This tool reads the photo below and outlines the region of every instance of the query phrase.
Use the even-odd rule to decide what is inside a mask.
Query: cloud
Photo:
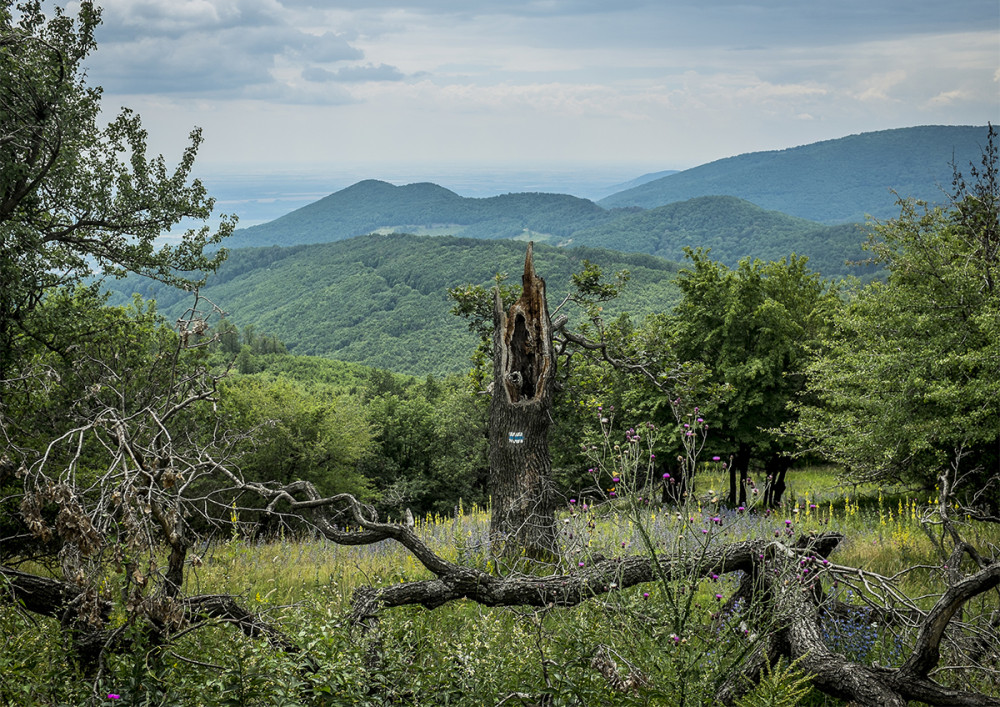
[[[940,93],[930,99],[928,103],[933,106],[946,106],[954,103],[957,101],[964,100],[968,97],[964,91],[960,90],[953,90]]]
[[[104,22],[98,33],[99,51],[88,60],[91,76],[97,76],[107,92],[126,94],[173,94],[191,96],[210,94],[218,98],[226,98],[282,94],[277,69],[288,63],[311,64],[361,60],[365,54],[352,44],[348,35],[331,30],[321,32],[298,27],[284,8],[275,0],[114,0],[105,7]]]
[[[316,83],[335,82],[400,81],[407,77],[395,67],[383,64],[378,65],[349,66],[333,71],[314,66],[305,67],[302,71],[302,78],[307,81]]]
[[[903,68],[867,77],[861,83],[861,89],[856,95],[857,99],[863,101],[883,101],[894,100],[889,96],[890,89],[902,83],[907,77],[907,73]]]

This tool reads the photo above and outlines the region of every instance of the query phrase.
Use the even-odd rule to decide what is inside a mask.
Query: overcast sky
[[[99,49],[88,61],[90,82],[104,86],[107,109],[129,106],[141,112],[157,151],[176,161],[191,126],[205,129],[200,164],[209,169],[243,162],[292,169],[341,164],[371,164],[374,178],[381,164],[519,165],[628,163],[645,170],[685,168],[738,153],[783,148],[867,131],[927,124],[983,124],[1000,119],[1000,2],[987,0],[415,0],[104,0],[104,23],[98,35]]]

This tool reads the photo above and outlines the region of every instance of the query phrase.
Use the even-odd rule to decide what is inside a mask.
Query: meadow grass
[[[674,587],[654,583],[604,595],[575,608],[492,608],[456,601],[431,611],[413,606],[384,611],[377,634],[367,634],[350,622],[351,595],[360,586],[382,586],[431,578],[431,574],[398,544],[388,541],[366,546],[341,546],[317,536],[252,541],[241,536],[238,521],[230,538],[195,549],[202,563],[188,573],[187,593],[232,593],[276,623],[314,658],[319,668],[306,679],[295,659],[225,627],[191,633],[157,660],[140,651],[109,658],[101,690],[129,697],[118,704],[236,705],[495,704],[511,693],[546,691],[556,704],[703,704],[748,648],[719,610],[738,582],[737,577],[687,577]],[[919,564],[926,568],[903,576],[898,587],[909,596],[927,595],[945,589],[941,560],[919,521],[922,508],[937,500],[926,493],[838,485],[835,470],[822,468],[790,473],[790,490],[780,508],[730,511],[718,502],[725,478],[703,474],[691,502],[683,511],[626,495],[594,505],[585,499],[568,500],[557,514],[564,554],[560,565],[540,567],[537,572],[569,572],[603,557],[647,553],[646,538],[658,553],[705,548],[716,543],[837,531],[847,536],[830,560],[889,575]],[[11,704],[83,704],[93,690],[70,666],[55,668],[61,648],[55,632],[34,632],[23,617],[3,609],[0,624],[8,638],[0,663],[9,679],[0,682],[0,693],[9,698],[8,685],[33,684],[35,693],[52,698],[19,699]],[[453,516],[417,517],[415,531],[441,557],[497,574],[502,572],[488,552],[489,509],[459,507]],[[856,660],[891,665],[902,659],[904,640],[873,626],[861,609],[856,616],[825,626],[828,645]],[[635,668],[650,678],[652,686],[627,696],[614,691],[590,664],[597,645],[609,645],[622,672]],[[996,527],[970,526],[978,542],[1000,542]],[[810,691],[803,705],[839,705],[838,701]],[[678,605],[677,585],[690,592]],[[792,685],[801,675],[792,671],[783,677]],[[838,598],[856,602],[858,598],[841,591]],[[969,610],[989,611],[987,604]]]

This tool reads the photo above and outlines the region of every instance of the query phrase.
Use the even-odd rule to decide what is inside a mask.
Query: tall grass
[[[8,607],[0,610],[0,627],[6,640],[0,650],[0,704],[275,705],[496,704],[513,693],[549,694],[553,704],[700,704],[745,648],[718,612],[734,585],[735,578],[690,577],[680,584],[657,583],[607,595],[573,609],[493,609],[458,601],[431,611],[411,606],[384,612],[377,644],[350,622],[351,596],[358,587],[386,585],[431,578],[431,574],[392,541],[354,547],[336,545],[320,537],[280,537],[254,542],[235,533],[231,538],[196,549],[202,564],[187,575],[187,593],[234,593],[287,631],[315,660],[316,671],[304,673],[298,660],[223,627],[191,633],[162,656],[151,649],[109,659],[99,685],[89,681],[66,662],[55,624],[30,619]],[[822,468],[793,473],[784,505],[776,509],[728,510],[719,501],[723,477],[700,474],[693,501],[682,511],[625,494],[596,505],[583,499],[568,499],[558,516],[565,559],[557,571],[571,571],[605,556],[696,549],[714,543],[838,531],[848,538],[830,560],[890,575],[916,565],[926,568],[903,576],[900,589],[913,597],[943,590],[941,560],[919,521],[921,509],[937,500],[926,494],[838,486],[834,470]],[[497,572],[487,551],[488,509],[458,507],[454,515],[418,518],[415,530],[433,550],[449,560]],[[856,660],[892,665],[906,648],[894,635],[873,628],[862,612],[855,617],[827,625],[827,643]],[[650,678],[650,685],[634,692],[616,692],[593,666],[595,646],[608,646],[622,676],[632,669]],[[690,587],[689,613],[678,623],[677,587]],[[996,527],[976,527],[979,541],[1000,542]],[[813,693],[804,698],[807,704],[839,704]],[[802,675],[778,671],[792,686]],[[96,699],[94,695],[119,694],[121,700]]]

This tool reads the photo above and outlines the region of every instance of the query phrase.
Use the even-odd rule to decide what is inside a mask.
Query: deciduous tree
[[[997,150],[991,126],[980,169],[973,166],[970,184],[957,172],[950,208],[931,208],[919,202],[900,200],[900,218],[874,223],[868,247],[889,272],[888,279],[853,292],[846,306],[837,313],[826,351],[809,365],[807,390],[817,404],[802,404],[800,421],[794,428],[804,445],[845,466],[845,473],[856,480],[899,480],[933,486],[942,471],[958,464],[967,480],[956,492],[970,494],[967,504],[995,514],[1000,500],[997,477],[1000,464],[1000,237],[998,233],[998,173]]]
[[[712,371],[712,380],[729,389],[713,423],[713,438],[731,455],[729,501],[731,507],[746,502],[746,473],[752,459],[762,462],[771,478],[765,493],[771,503],[780,502],[792,444],[773,431],[795,415],[787,406],[804,389],[807,361],[826,333],[838,300],[830,285],[807,267],[806,259],[793,256],[781,261],[765,263],[743,259],[735,270],[711,260],[703,250],[687,250],[692,267],[681,272],[678,282],[684,296],[674,313],[674,353],[679,360],[698,362]]]

